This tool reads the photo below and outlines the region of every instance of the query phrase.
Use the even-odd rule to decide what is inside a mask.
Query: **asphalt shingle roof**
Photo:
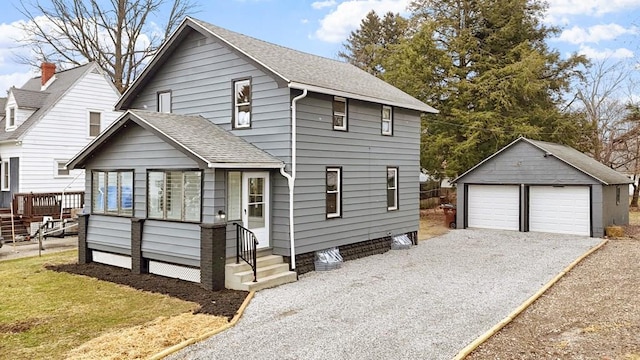
[[[175,147],[184,150],[193,155],[191,156],[210,166],[221,167],[235,167],[239,166],[277,168],[281,167],[283,162],[244,140],[214,124],[201,116],[182,115],[170,113],[160,113],[151,111],[131,109],[125,113],[87,146],[69,162],[68,166],[75,167],[86,159],[106,141],[117,133],[118,129],[128,121],[132,121],[156,134]]]
[[[628,177],[608,167],[585,154],[565,145],[522,138],[525,140],[577,169],[607,185],[616,184],[627,184],[632,182]]]
[[[20,88],[13,88],[9,90],[13,92],[19,107],[38,109],[15,130],[7,132],[5,129],[5,123],[6,119],[0,120],[0,142],[10,140],[18,140],[53,107],[68,90],[86,73],[93,63],[89,63],[69,70],[65,70],[55,73],[56,80],[51,83],[45,91],[41,91],[41,76],[35,77],[29,80]]]

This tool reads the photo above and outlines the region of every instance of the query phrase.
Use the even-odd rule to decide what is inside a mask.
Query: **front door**
[[[270,201],[269,196],[269,172],[245,172],[243,175],[243,189],[242,214],[243,226],[253,232],[258,240],[258,248],[269,247],[269,205]]]

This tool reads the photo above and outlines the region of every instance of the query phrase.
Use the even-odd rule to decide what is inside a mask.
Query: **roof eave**
[[[212,162],[207,164],[209,168],[215,168],[238,169],[253,169],[251,168],[260,169],[278,169],[286,167],[284,163],[230,163],[218,162],[214,163]]]
[[[439,113],[439,111],[425,104],[422,106],[417,106],[413,104],[400,103],[377,98],[354,93],[337,90],[314,85],[312,85],[296,82],[289,82],[289,88],[303,90],[305,89],[312,92],[344,97],[354,99],[375,103],[376,103],[423,112],[435,114]]]

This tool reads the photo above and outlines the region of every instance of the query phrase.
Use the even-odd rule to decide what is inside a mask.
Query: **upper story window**
[[[92,189],[91,193],[92,199],[92,213],[99,214],[108,214],[124,216],[132,216],[133,212],[133,171],[92,171]]]
[[[171,104],[172,95],[171,97],[171,91],[162,91],[164,92],[159,92],[157,96],[157,101],[158,107],[157,111],[163,113],[171,113],[172,109]]]
[[[100,133],[101,129],[101,113],[99,112],[90,111],[89,113],[88,126],[88,133],[89,137],[95,137]]]
[[[341,180],[342,180],[340,167],[333,168],[326,168],[326,214],[327,218],[341,217]]]
[[[234,109],[233,116],[233,128],[251,128],[251,84],[250,79],[245,79],[243,80],[238,80],[233,82],[234,95],[233,96]]]
[[[387,167],[387,206],[388,210],[398,210],[398,167]]]
[[[1,182],[0,187],[2,191],[9,191],[10,187],[10,165],[9,161],[2,161],[1,164]]]
[[[382,135],[392,136],[393,132],[393,111],[392,107],[383,105],[382,108],[381,127]]]
[[[16,114],[15,109],[16,108],[12,107],[10,109],[9,107],[9,112],[7,120],[7,124],[6,127],[9,128],[13,127],[16,125],[15,120]]]
[[[201,217],[202,171],[175,171],[173,170],[161,171],[152,170],[147,172],[147,187],[148,191],[147,202],[148,217],[153,219],[172,220],[190,222],[199,222]]]
[[[346,98],[336,96],[333,100],[333,129],[336,130],[347,131],[347,124],[348,120],[347,115],[347,102]]]

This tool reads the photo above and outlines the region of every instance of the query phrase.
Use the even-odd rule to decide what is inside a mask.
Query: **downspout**
[[[288,180],[289,196],[289,222],[290,244],[290,267],[292,271],[296,269],[295,252],[294,219],[294,191],[296,175],[297,161],[297,101],[302,99],[307,96],[307,89],[303,89],[302,94],[292,99],[291,106],[291,167],[291,174],[286,173],[284,167],[280,167],[280,173]]]

